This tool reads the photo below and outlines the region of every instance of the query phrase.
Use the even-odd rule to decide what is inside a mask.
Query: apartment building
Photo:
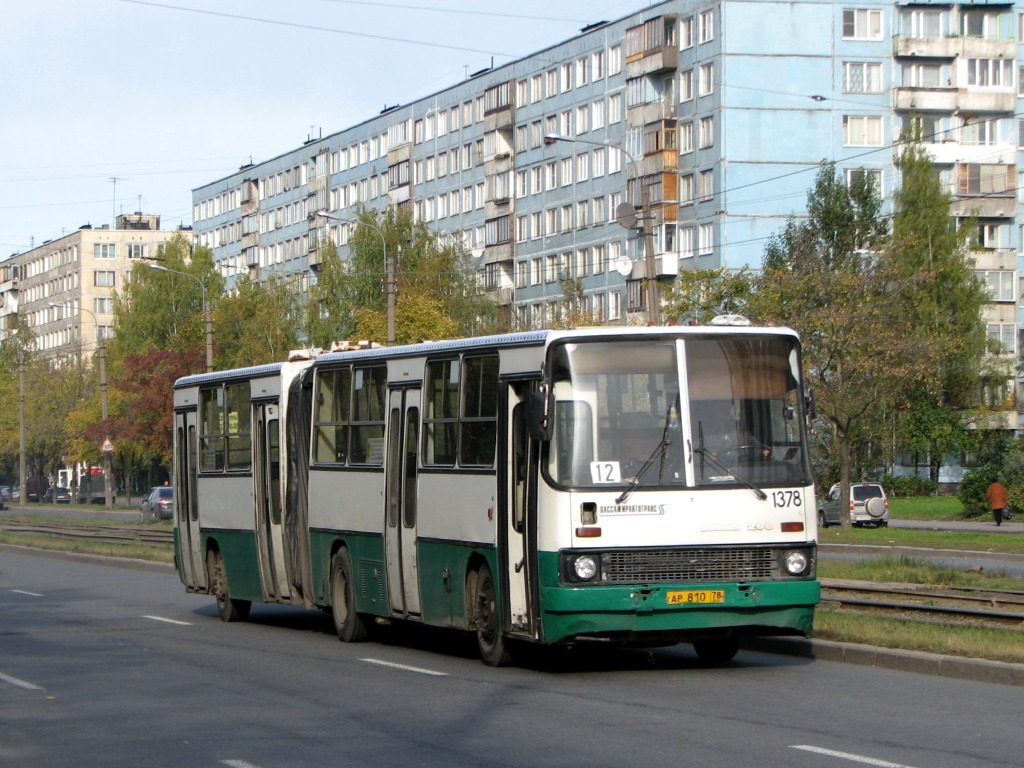
[[[332,237],[344,254],[357,208],[406,207],[442,235],[462,238],[477,261],[485,288],[521,327],[543,326],[558,310],[566,277],[579,282],[592,315],[608,322],[647,322],[646,277],[671,282],[681,269],[759,266],[765,244],[791,214],[801,214],[820,161],[833,160],[848,179],[866,173],[889,201],[898,181],[895,143],[904,127],[919,125],[947,188],[956,196],[953,214],[958,222],[978,220],[973,252],[979,273],[992,290],[985,321],[1007,376],[985,390],[992,404],[1003,409],[999,426],[1018,428],[1017,366],[1022,351],[1020,285],[1022,243],[1018,159],[1021,136],[1018,102],[1024,83],[1018,53],[1024,34],[1024,4],[1012,2],[766,2],[669,0],[581,30],[575,37],[364,120],[193,190],[196,242],[210,246],[228,278],[241,273],[294,272],[316,279],[318,237]]]
[[[125,287],[133,265],[139,260],[157,256],[168,240],[178,234],[191,235],[188,231],[161,231],[159,216],[136,213],[117,216],[114,228],[107,225],[96,228],[86,226],[58,239],[47,241],[32,249],[12,256],[0,264],[0,329],[9,332],[18,316],[24,318],[34,336],[35,354],[57,359],[61,358],[88,359],[95,352],[96,342],[111,335],[114,294]]]

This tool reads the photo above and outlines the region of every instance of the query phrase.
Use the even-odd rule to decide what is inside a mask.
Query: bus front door
[[[421,613],[416,544],[417,530],[419,415],[420,391],[416,389],[391,390],[389,398],[387,449],[385,460],[386,487],[385,500],[385,540],[389,602],[393,613],[404,616],[417,615]]]
[[[286,572],[282,531],[281,464],[279,407],[276,403],[255,403],[253,423],[256,429],[256,465],[254,473],[255,493],[260,564],[265,593],[270,599],[285,600],[290,597],[290,589]]]
[[[537,475],[530,455],[537,447],[529,439],[526,417],[526,402],[520,402],[516,392],[510,388],[508,395],[512,411],[508,428],[511,439],[501,442],[511,450],[511,455],[502,464],[508,467],[508,486],[505,519],[505,552],[507,568],[508,600],[508,627],[514,632],[536,637],[531,585],[535,564],[529,555],[530,530],[534,524],[536,491],[535,486]]]
[[[206,588],[206,578],[199,521],[199,501],[197,497],[198,446],[196,410],[175,413],[175,432],[176,468],[174,481],[175,495],[178,556],[181,578],[186,587],[201,589]]]

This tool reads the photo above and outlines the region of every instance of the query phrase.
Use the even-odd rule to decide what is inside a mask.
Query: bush
[[[885,488],[887,495],[904,497],[933,495],[938,490],[938,483],[929,479],[916,476],[900,476],[884,475],[879,480]]]
[[[998,470],[993,466],[987,465],[965,475],[960,485],[958,496],[966,511],[969,516],[987,514],[990,509],[986,496],[987,487],[998,477]]]

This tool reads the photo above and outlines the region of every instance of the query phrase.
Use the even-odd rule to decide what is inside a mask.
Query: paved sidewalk
[[[933,521],[898,519],[890,518],[889,526],[893,528],[961,532],[976,532],[1006,534],[1024,534],[1024,513],[1019,513],[1014,515],[1012,519],[997,526],[991,517],[983,520],[956,521],[940,520]]]

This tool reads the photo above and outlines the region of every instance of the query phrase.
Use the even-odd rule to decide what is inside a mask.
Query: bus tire
[[[228,622],[243,621],[248,617],[252,602],[245,600],[239,600],[230,598],[225,566],[220,552],[214,548],[207,552],[207,570],[209,590],[215,597],[219,614],[223,621]]]
[[[475,629],[479,652],[484,663],[493,667],[507,666],[513,661],[508,645],[508,641],[502,633],[494,583],[489,567],[482,563],[476,571],[471,571],[467,578],[467,594],[471,600],[469,616],[470,627]]]
[[[333,556],[331,562],[331,588],[332,614],[335,630],[340,640],[347,642],[355,642],[363,640],[368,636],[368,629],[363,617],[355,611],[355,586],[352,577],[351,559],[347,548],[342,547]]]
[[[740,641],[739,637],[726,637],[722,638],[704,638],[693,642],[694,649],[701,662],[709,664],[722,664],[728,662],[734,658],[739,649]]]

